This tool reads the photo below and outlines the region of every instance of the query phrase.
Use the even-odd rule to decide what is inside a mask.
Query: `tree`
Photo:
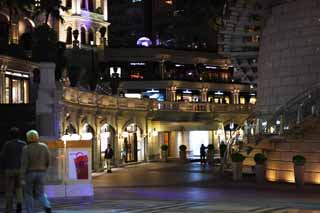
[[[32,35],[32,55],[34,60],[39,61],[55,62],[56,61],[57,51],[57,47],[58,37],[56,32],[46,24],[43,24],[37,27],[36,27]]]
[[[49,16],[50,17],[55,20],[59,20],[62,22],[64,21],[60,13],[60,10],[66,11],[68,8],[62,5],[62,1],[60,0],[41,0],[40,3],[35,6],[33,10],[34,10],[34,14],[35,16],[44,15],[45,19],[43,23],[48,24],[49,20]]]

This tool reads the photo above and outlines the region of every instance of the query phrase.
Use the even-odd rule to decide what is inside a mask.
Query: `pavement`
[[[294,184],[277,183],[255,184],[253,176],[245,176],[242,182],[232,182],[230,174],[220,174],[217,167],[202,166],[198,163],[187,164],[171,163],[146,163],[148,164],[133,165],[122,168],[113,169],[113,173],[95,173],[93,180],[95,193],[94,197],[78,198],[50,199],[54,208],[54,212],[60,213],[87,212],[85,213],[120,212],[136,213],[145,212],[166,212],[170,213],[187,212],[214,212],[235,213],[239,212],[266,213],[320,213],[320,186],[312,185],[307,185],[303,188],[297,189]],[[0,212],[4,211],[0,207]]]

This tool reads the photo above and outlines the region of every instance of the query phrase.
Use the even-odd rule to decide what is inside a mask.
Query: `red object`
[[[88,179],[88,156],[81,152],[79,152],[76,154],[76,158],[74,159],[75,167],[76,167],[77,179]]]

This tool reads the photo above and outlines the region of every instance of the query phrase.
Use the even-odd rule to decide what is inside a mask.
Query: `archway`
[[[66,44],[72,44],[72,28],[70,27],[68,27],[66,31]]]
[[[81,44],[84,45],[87,43],[86,40],[86,29],[83,27],[81,27],[80,34]]]
[[[94,32],[91,28],[88,32],[88,44],[90,44],[91,45],[93,41],[94,44]]]
[[[92,167],[93,171],[94,169],[94,163],[96,158],[95,153],[95,140],[96,142],[94,135],[95,137],[95,132],[93,127],[89,124],[88,123],[84,123],[84,125],[82,127],[80,132],[81,140],[87,140],[91,141],[91,152],[92,158],[91,156],[92,162],[91,161]]]
[[[105,123],[105,124],[101,126],[100,131],[100,138],[99,136],[100,142],[100,152],[101,154],[100,159],[100,163],[101,167],[104,166],[104,154],[107,147],[109,143],[114,151],[115,151],[115,129],[109,124]]]
[[[125,127],[122,137],[124,138],[122,146],[122,156],[126,163],[128,162],[132,162],[143,161],[144,159],[145,149],[144,140],[142,132],[142,130],[137,124],[133,123],[131,123]]]
[[[26,18],[24,18],[18,22],[19,39],[19,43],[21,47],[25,50],[31,50],[32,46],[32,35],[34,28],[34,23],[30,20]]]
[[[0,43],[1,47],[8,45],[9,37],[9,23],[8,18],[4,15],[0,13]]]

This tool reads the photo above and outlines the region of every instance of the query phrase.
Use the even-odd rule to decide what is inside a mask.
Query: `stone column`
[[[208,92],[208,88],[203,88],[199,91],[201,91],[201,102],[207,102],[208,100],[208,96],[207,98],[208,94],[207,96]]]
[[[239,94],[240,90],[238,89],[234,89],[232,92],[232,103],[235,104],[239,104]]]
[[[80,15],[81,13],[81,0],[75,0],[76,2],[76,14]]]
[[[163,79],[164,81],[164,77],[165,69],[164,62],[162,59],[159,63],[159,69],[162,81]]]
[[[41,136],[54,136],[59,137],[59,124],[56,120],[56,104],[58,104],[56,98],[55,72],[55,64],[53,63],[42,62],[39,64],[40,70],[40,82],[38,92],[38,98],[36,102],[36,106],[37,128],[39,131]]]
[[[108,0],[103,0],[103,12],[104,20],[107,21],[108,21]]]
[[[72,0],[72,9],[71,7],[72,14],[77,14],[77,1],[79,0]]]

